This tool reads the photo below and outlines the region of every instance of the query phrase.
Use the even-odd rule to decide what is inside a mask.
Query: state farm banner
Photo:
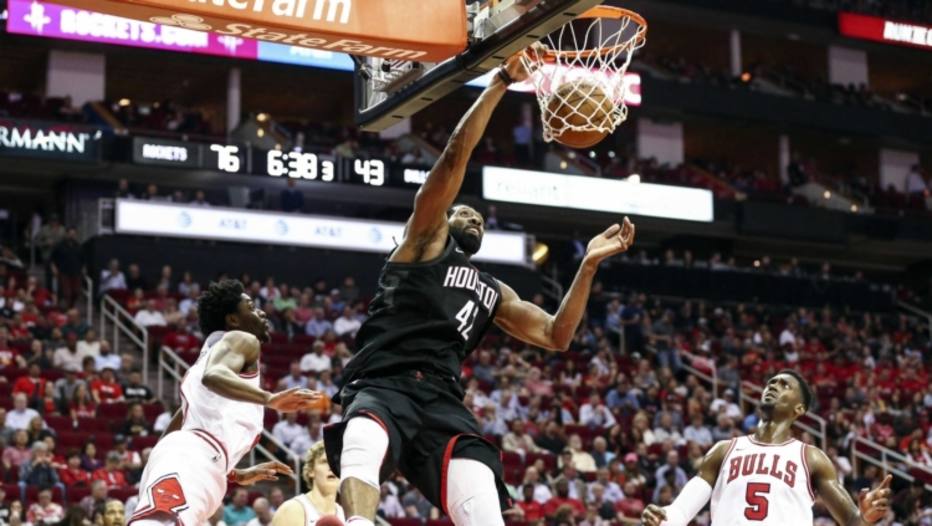
[[[466,49],[466,10],[461,0],[148,0],[55,0],[59,4],[161,25],[214,33],[218,35],[245,38],[357,55],[364,55],[392,59],[437,62],[451,57]]]
[[[11,156],[59,160],[92,162],[100,159],[102,134],[100,129],[87,126],[16,119],[0,118],[0,156]]]
[[[842,12],[839,15],[839,32],[844,36],[898,45],[922,48],[928,50],[932,50],[932,26],[918,23],[887,19],[882,17]]]

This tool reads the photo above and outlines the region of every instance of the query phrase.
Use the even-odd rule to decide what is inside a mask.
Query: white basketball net
[[[541,41],[555,53],[547,55],[528,52],[521,56],[524,66],[537,71],[529,78],[535,88],[542,115],[544,141],[548,142],[568,131],[610,133],[627,118],[626,96],[629,84],[623,81],[634,51],[644,46],[647,27],[629,16],[623,15],[618,18],[596,18],[576,20],[587,24],[584,31],[571,22]],[[605,95],[612,104],[602,104],[601,108],[612,107],[609,115],[599,112],[588,114],[579,110],[591,107],[592,94]],[[560,114],[552,111],[560,107]]]

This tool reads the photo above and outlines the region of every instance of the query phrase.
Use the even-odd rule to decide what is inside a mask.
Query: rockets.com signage
[[[399,60],[438,61],[452,57],[466,48],[466,14],[461,1],[391,0],[391,8],[374,9],[370,0],[132,0],[56,0],[56,3],[80,10],[84,10],[156,24],[225,36],[250,39],[335,52]]]
[[[355,68],[350,57],[345,54],[246,38],[202,32],[175,26],[139,21],[87,10],[71,8],[36,0],[8,0],[7,32],[46,38],[72,40],[170,51],[203,54],[240,59],[257,60],[348,71]]]
[[[334,217],[262,212],[216,207],[203,207],[120,199],[116,203],[115,231],[119,233],[201,239],[212,239],[236,242],[301,246],[364,252],[387,253],[394,249],[398,240],[403,239],[404,223],[357,220]],[[475,256],[475,260],[503,264],[524,266],[528,264],[528,237],[523,233],[491,231],[485,234],[481,249]]]
[[[584,210],[617,214],[629,214],[670,219],[706,222],[714,221],[714,204],[712,191],[704,189],[606,179],[594,177],[568,175],[499,167],[486,166],[483,170],[483,199],[539,206]]]
[[[101,151],[100,144],[103,133],[98,129],[75,125],[23,120],[0,119],[0,156],[10,156],[75,161],[98,161]]]
[[[842,12],[839,15],[839,30],[842,35],[850,37],[886,43],[920,48],[932,51],[932,26],[909,22],[891,20],[880,17]]]

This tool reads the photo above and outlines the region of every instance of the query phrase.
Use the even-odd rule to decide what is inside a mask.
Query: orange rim
[[[593,56],[621,52],[625,47],[642,45],[645,41],[648,23],[640,14],[630,10],[617,7],[600,5],[592,8],[580,15],[577,19],[589,19],[602,18],[618,20],[626,18],[630,19],[639,25],[634,38],[615,46],[583,50],[556,50],[548,49],[541,58],[544,62],[551,63],[557,62],[559,57],[588,59]]]

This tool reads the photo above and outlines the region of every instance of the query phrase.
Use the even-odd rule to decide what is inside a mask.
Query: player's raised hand
[[[665,509],[653,504],[649,504],[642,513],[641,519],[644,526],[658,526],[667,519]]]
[[[537,41],[525,50],[514,55],[506,60],[502,66],[514,82],[522,82],[528,79],[538,63],[536,57],[545,52],[545,46]],[[523,54],[526,58],[522,59]],[[529,66],[532,70],[528,70]]]
[[[859,495],[859,508],[862,519],[870,523],[874,523],[878,522],[884,518],[889,510],[891,491],[889,487],[893,476],[888,474],[877,488],[870,491],[863,489]]]
[[[602,233],[594,237],[588,244],[585,258],[595,263],[598,263],[607,258],[627,251],[634,242],[636,229],[634,225],[626,216],[622,224],[614,224]]]
[[[285,413],[295,412],[303,410],[312,409],[316,403],[324,396],[320,392],[295,387],[272,395],[267,402],[266,407]]]
[[[273,461],[263,463],[244,469],[234,471],[234,479],[237,484],[244,486],[249,486],[262,481],[273,481],[277,480],[279,475],[293,476],[294,472],[290,467],[280,462]]]

